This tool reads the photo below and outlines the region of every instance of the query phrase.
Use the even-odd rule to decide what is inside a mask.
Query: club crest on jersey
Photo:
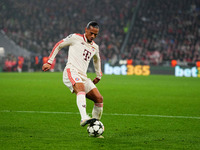
[[[83,44],[85,43],[81,42],[82,45],[85,45]]]
[[[92,47],[92,51],[95,51],[95,49],[96,48]]]
[[[74,79],[77,81],[81,80],[77,77]]]

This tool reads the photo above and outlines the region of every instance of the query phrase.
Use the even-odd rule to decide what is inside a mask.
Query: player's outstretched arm
[[[43,63],[42,69],[43,71],[47,71],[51,68],[51,64],[47,63],[45,63],[44,65]]]

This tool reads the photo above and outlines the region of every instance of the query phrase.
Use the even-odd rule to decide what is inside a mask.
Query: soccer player
[[[69,46],[68,57],[68,61],[64,70],[63,75],[63,81],[65,85],[69,88],[72,93],[76,93],[76,100],[79,111],[81,116],[81,120],[80,125],[84,126],[93,122],[101,119],[102,114],[103,110],[103,98],[95,85],[100,81],[102,75],[101,68],[101,64],[99,52],[99,46],[93,41],[99,33],[99,26],[97,22],[92,21],[87,24],[85,31],[84,35],[75,33],[68,36],[57,43],[54,47],[48,59],[47,63],[43,64],[42,69],[44,72],[50,69],[54,59],[58,52],[60,50],[64,47]],[[93,58],[93,62],[96,74],[96,78],[92,81],[87,76],[87,71],[89,63],[92,57]],[[94,102],[94,106],[92,112],[92,118],[89,117],[86,112],[86,97]]]

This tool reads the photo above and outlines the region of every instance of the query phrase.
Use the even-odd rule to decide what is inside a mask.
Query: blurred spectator
[[[8,55],[5,60],[3,68],[3,71],[9,72],[14,71],[18,70],[17,69],[17,58],[16,57],[12,55]]]
[[[17,70],[18,72],[22,72],[22,70],[24,62],[24,57],[23,56],[19,56],[18,59]]]

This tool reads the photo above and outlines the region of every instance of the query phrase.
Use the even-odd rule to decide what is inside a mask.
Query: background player
[[[68,57],[68,61],[64,70],[63,75],[63,81],[65,85],[69,88],[72,93],[76,93],[76,99],[78,108],[81,116],[81,120],[80,125],[83,126],[90,123],[101,119],[102,114],[103,110],[103,98],[95,85],[100,81],[102,75],[101,68],[101,63],[99,53],[99,46],[93,41],[99,33],[99,26],[97,22],[93,21],[90,21],[85,28],[85,34],[72,34],[57,43],[54,47],[48,59],[47,63],[43,64],[42,70],[45,71],[49,70],[51,67],[51,65],[59,50],[60,50],[64,47],[69,46]],[[93,82],[87,77],[87,71],[89,63],[92,57],[93,58],[93,62],[96,74],[97,75]],[[86,112],[86,97],[94,102],[94,106],[92,112],[92,118],[89,117]]]

